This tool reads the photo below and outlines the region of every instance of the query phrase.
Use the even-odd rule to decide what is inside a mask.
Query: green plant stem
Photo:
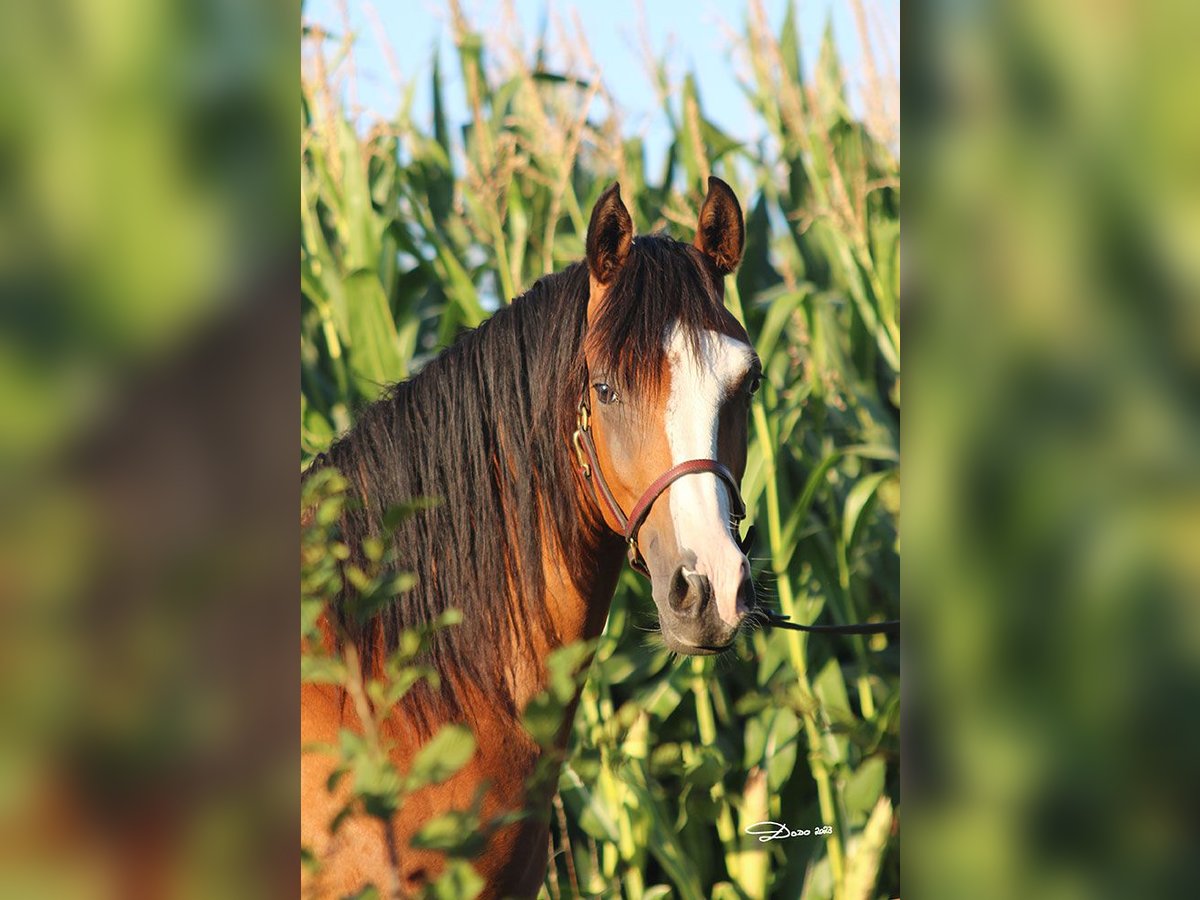
[[[710,747],[715,745],[717,738],[715,717],[709,692],[710,668],[705,659],[698,656],[691,661],[693,674],[692,689],[696,707],[698,728],[702,744]],[[716,823],[718,834],[726,850],[726,865],[731,879],[737,883],[741,882],[741,860],[738,835],[722,780],[712,787],[713,799],[720,805]]]
[[[777,580],[778,594],[782,613],[791,619],[795,614],[795,605],[789,576],[783,564],[783,539],[780,510],[777,460],[765,409],[764,391],[756,396],[752,406],[756,437],[764,464],[764,480],[767,505],[767,528],[773,573]],[[833,827],[833,833],[827,836],[827,847],[836,900],[843,896],[845,868],[842,844],[842,817],[835,801],[832,781],[822,753],[821,725],[817,722],[817,704],[804,703],[802,715],[808,744],[811,770],[816,784],[823,823]],[[796,672],[800,690],[804,697],[814,697],[807,671],[804,649],[806,636],[803,632],[788,631],[786,636],[789,658]],[[728,301],[736,316],[744,322],[744,314],[736,282],[728,278],[727,291]]]

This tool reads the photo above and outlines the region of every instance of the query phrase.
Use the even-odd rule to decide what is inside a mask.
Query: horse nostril
[[[755,589],[752,579],[748,576],[746,576],[739,587],[736,597],[736,604],[735,611],[739,617],[743,615],[754,607],[756,599]]]
[[[691,586],[685,573],[685,567],[680,567],[676,571],[672,579],[668,595],[668,600],[672,609],[678,612],[685,608],[688,601]]]
[[[672,610],[680,615],[697,616],[707,604],[712,592],[711,585],[707,577],[685,567],[681,566],[674,574],[668,594],[668,601]]]

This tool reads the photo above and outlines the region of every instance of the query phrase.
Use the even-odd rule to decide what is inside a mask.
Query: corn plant
[[[761,596],[794,621],[856,622],[898,617],[899,421],[899,163],[886,138],[851,112],[843,71],[829,31],[811,74],[801,64],[791,8],[779,32],[770,31],[762,4],[752,1],[733,56],[745,62],[737,74],[762,127],[754,145],[738,143],[709,120],[694,77],[672,82],[665,60],[650,60],[647,89],[658,94],[672,137],[661,171],[648,172],[643,141],[627,132],[583,37],[575,37],[568,68],[550,70],[546,45],[500,47],[475,30],[455,0],[448,2],[457,59],[435,61],[426,77],[409,87],[432,94],[432,124],[417,123],[406,101],[391,120],[352,122],[342,103],[339,78],[353,45],[309,28],[302,107],[301,463],[325,448],[361,407],[540,277],[582,257],[587,212],[606,185],[619,179],[639,233],[663,229],[689,240],[709,173],[731,183],[746,207],[748,249],[725,294],[764,363],[765,385],[753,401],[748,466],[742,488],[760,539],[752,557]],[[547,896],[860,898],[898,895],[898,648],[884,637],[836,637],[760,631],[741,639],[734,655],[677,660],[643,630],[653,609],[645,583],[626,572],[586,681],[554,804],[553,857],[544,890]],[[461,72],[470,117],[451,122],[443,99],[443,66],[454,64]],[[764,843],[746,829],[758,822],[785,823],[804,835]]]

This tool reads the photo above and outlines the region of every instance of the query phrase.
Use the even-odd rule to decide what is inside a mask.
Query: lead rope
[[[873,623],[838,625],[804,625],[791,621],[785,617],[771,610],[762,610],[768,619],[765,624],[769,627],[780,628],[812,633],[851,634],[867,635],[874,634],[886,634],[898,637],[900,629],[900,620],[891,620]]]

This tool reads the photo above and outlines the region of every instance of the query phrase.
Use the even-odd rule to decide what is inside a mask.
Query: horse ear
[[[720,179],[710,175],[708,182],[708,192],[700,213],[694,245],[710,260],[716,272],[722,277],[736,270],[743,252],[745,231],[742,210],[732,188]]]
[[[586,252],[588,267],[592,278],[601,285],[609,283],[626,261],[632,244],[633,224],[630,216],[621,199],[619,183],[615,182],[600,196],[593,210],[587,233]]]

